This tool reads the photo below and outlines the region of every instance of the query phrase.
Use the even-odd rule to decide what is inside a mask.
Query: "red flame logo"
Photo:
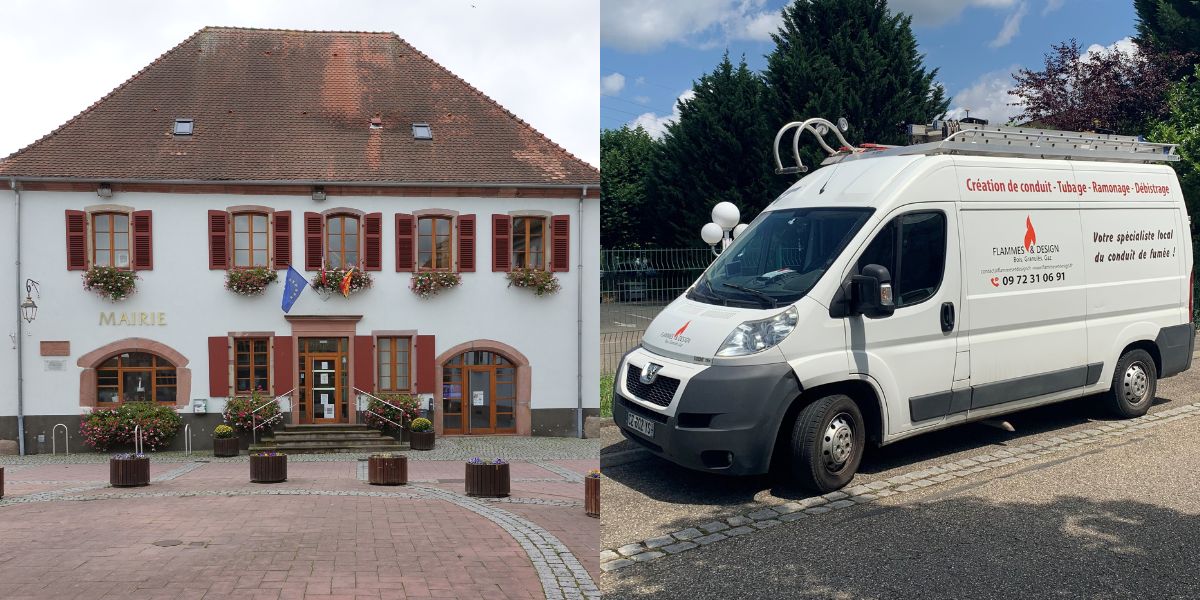
[[[1029,216],[1027,216],[1026,224],[1027,230],[1024,239],[1024,245],[1027,252],[1031,250],[1032,245],[1036,243],[1036,233]]]
[[[691,321],[689,320],[680,328],[676,331],[673,337],[678,337],[682,335],[689,326]]]

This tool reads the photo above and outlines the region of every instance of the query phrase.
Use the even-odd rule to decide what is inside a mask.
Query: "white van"
[[[820,118],[786,126],[794,129],[793,154],[802,133],[811,131],[833,156],[786,191],[752,222],[691,287],[657,316],[638,347],[623,358],[614,387],[614,418],[625,434],[656,454],[687,467],[721,474],[767,473],[773,459],[785,458],[800,485],[827,493],[851,481],[866,443],[886,444],[922,433],[1091,394],[1125,418],[1144,414],[1153,402],[1157,380],[1190,368],[1193,346],[1190,222],[1175,172],[1162,162],[1177,159],[1173,147],[1127,137],[966,125],[941,141],[900,147],[834,152],[822,137],[831,131],[849,148],[835,125]]]

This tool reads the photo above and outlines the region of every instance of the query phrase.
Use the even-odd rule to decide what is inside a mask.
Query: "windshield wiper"
[[[767,303],[767,307],[772,308],[777,308],[778,305],[775,299],[771,296],[763,292],[742,286],[725,282],[722,285],[730,288],[749,293],[763,300]]]

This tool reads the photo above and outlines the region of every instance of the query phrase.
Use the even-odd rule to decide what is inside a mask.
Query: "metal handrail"
[[[144,443],[140,429],[140,424],[135,426],[133,435],[134,447],[134,451],[135,455],[139,455],[144,454]]]
[[[389,402],[370,393],[355,387],[351,388],[357,393],[374,399],[394,409],[403,412],[408,412],[403,409]],[[379,413],[368,409],[359,412],[372,414],[389,423],[399,428],[404,429],[404,425],[398,424]]]
[[[271,423],[277,419],[282,420],[283,416],[282,411],[273,416],[266,419],[259,423],[256,415],[260,410],[273,403],[278,403],[279,399],[285,397],[289,396],[296,390],[294,388],[282,394],[277,395],[251,411],[252,421],[252,439],[253,443],[257,443],[257,430]]]
[[[62,427],[64,432],[64,438],[65,454],[69,456],[69,431],[66,425],[62,423],[58,423],[52,429],[52,455],[56,455],[56,434],[59,427]]]

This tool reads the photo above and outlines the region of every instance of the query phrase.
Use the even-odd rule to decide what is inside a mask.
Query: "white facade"
[[[207,211],[237,206],[259,205],[292,212],[292,267],[311,278],[304,268],[304,213],[341,208],[382,213],[382,270],[371,272],[373,287],[346,297],[323,297],[306,288],[289,315],[323,316],[362,315],[354,327],[357,335],[403,330],[436,337],[436,354],[473,340],[496,340],[512,347],[529,359],[530,401],[536,432],[539,412],[549,410],[598,412],[599,236],[599,199],[582,199],[575,188],[576,198],[417,197],[391,196],[348,197],[332,195],[320,203],[308,196],[187,193],[114,192],[109,199],[92,192],[20,191],[20,272],[16,272],[16,193],[7,189],[0,192],[5,219],[0,220],[0,238],[7,240],[0,252],[0,280],[19,290],[0,299],[9,317],[5,329],[14,337],[25,280],[30,277],[41,284],[36,321],[23,325],[24,415],[34,416],[76,416],[88,409],[81,407],[79,356],[123,338],[145,338],[165,344],[187,358],[191,376],[190,399],[208,398],[208,412],[220,411],[225,398],[210,397],[207,338],[235,332],[273,332],[278,336],[292,336],[292,326],[280,307],[286,269],[261,297],[242,297],[224,289],[226,271],[209,269]],[[101,204],[153,211],[153,270],[139,271],[136,294],[114,303],[82,288],[81,271],[67,270],[64,216],[66,210],[85,210]],[[412,273],[396,272],[395,213],[440,209],[476,215],[475,272],[461,273],[462,285],[425,300],[408,290]],[[505,273],[492,272],[492,214],[570,214],[570,271],[555,273],[562,285],[559,293],[539,298],[526,289],[509,288]],[[0,420],[17,416],[17,365],[15,343],[0,347],[0,377],[6,384],[0,396]],[[148,314],[147,324],[102,324],[101,317],[109,312]],[[42,341],[70,341],[70,357],[42,357],[39,352]],[[563,412],[555,411],[557,425],[544,431],[560,435],[575,435],[575,416],[567,427]],[[78,421],[66,421],[75,441]],[[44,428],[26,428],[34,436]]]

